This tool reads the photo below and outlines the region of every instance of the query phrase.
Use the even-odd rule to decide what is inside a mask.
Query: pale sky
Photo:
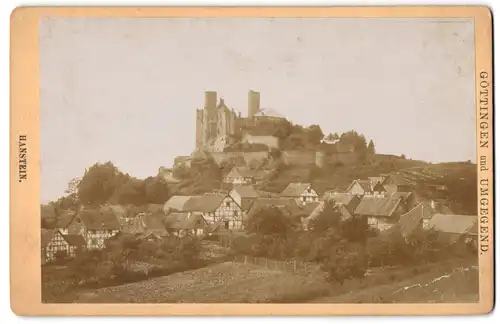
[[[140,178],[156,175],[160,166],[171,167],[174,156],[191,154],[195,144],[195,109],[203,107],[204,91],[217,91],[229,107],[247,115],[247,94],[250,89],[261,92],[261,107],[275,109],[295,123],[304,125],[319,124],[325,133],[355,130],[374,140],[377,153],[395,154],[432,162],[475,160],[474,33],[473,21],[464,19],[263,19],[58,18],[47,18],[40,22],[41,196],[43,203],[60,197],[72,178],[82,176],[86,168],[97,162],[111,161],[123,171]]]

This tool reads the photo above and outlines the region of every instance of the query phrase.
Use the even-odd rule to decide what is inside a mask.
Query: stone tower
[[[213,91],[205,91],[205,101],[203,115],[203,147],[209,143],[209,140],[216,137],[217,129],[217,111],[216,113],[217,107],[217,93]]]
[[[254,116],[260,109],[260,94],[261,93],[250,90],[248,94],[248,118],[250,118]]]
[[[196,149],[200,149],[203,147],[204,139],[204,129],[203,118],[204,110],[202,109],[197,109],[196,112]]]

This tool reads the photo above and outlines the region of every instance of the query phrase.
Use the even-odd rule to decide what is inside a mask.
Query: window
[[[305,203],[306,200],[306,197],[302,197],[302,199]]]
[[[311,193],[311,188],[308,188],[307,191],[309,193]]]
[[[229,221],[225,220],[227,221],[224,221],[224,225],[225,229],[228,229],[229,227]]]
[[[230,201],[226,201],[226,207],[230,207]]]
[[[238,216],[238,211],[235,210],[233,214],[235,215],[233,216]]]

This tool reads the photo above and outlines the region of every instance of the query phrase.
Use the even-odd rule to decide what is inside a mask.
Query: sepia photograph
[[[39,139],[19,134],[19,171],[13,182],[21,186],[39,166],[38,220],[39,252],[40,303],[45,304],[409,304],[477,304],[481,302],[481,256],[489,251],[493,238],[489,229],[492,167],[489,155],[480,156],[480,148],[493,152],[489,142],[489,92],[478,97],[479,82],[491,79],[488,73],[478,71],[476,20],[472,17],[257,17],[154,17],[45,15],[38,18],[39,102]]]

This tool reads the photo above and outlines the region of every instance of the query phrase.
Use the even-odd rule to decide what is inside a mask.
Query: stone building
[[[260,93],[252,90],[248,92],[248,110],[247,117],[242,117],[240,112],[237,114],[234,109],[228,107],[225,103],[223,98],[218,99],[216,91],[205,91],[205,101],[203,109],[196,109],[196,149],[219,152],[223,151],[225,147],[231,144],[232,138],[236,135],[241,135],[242,129],[256,126],[263,123],[274,123],[287,119],[272,109],[261,109],[260,104]]]

